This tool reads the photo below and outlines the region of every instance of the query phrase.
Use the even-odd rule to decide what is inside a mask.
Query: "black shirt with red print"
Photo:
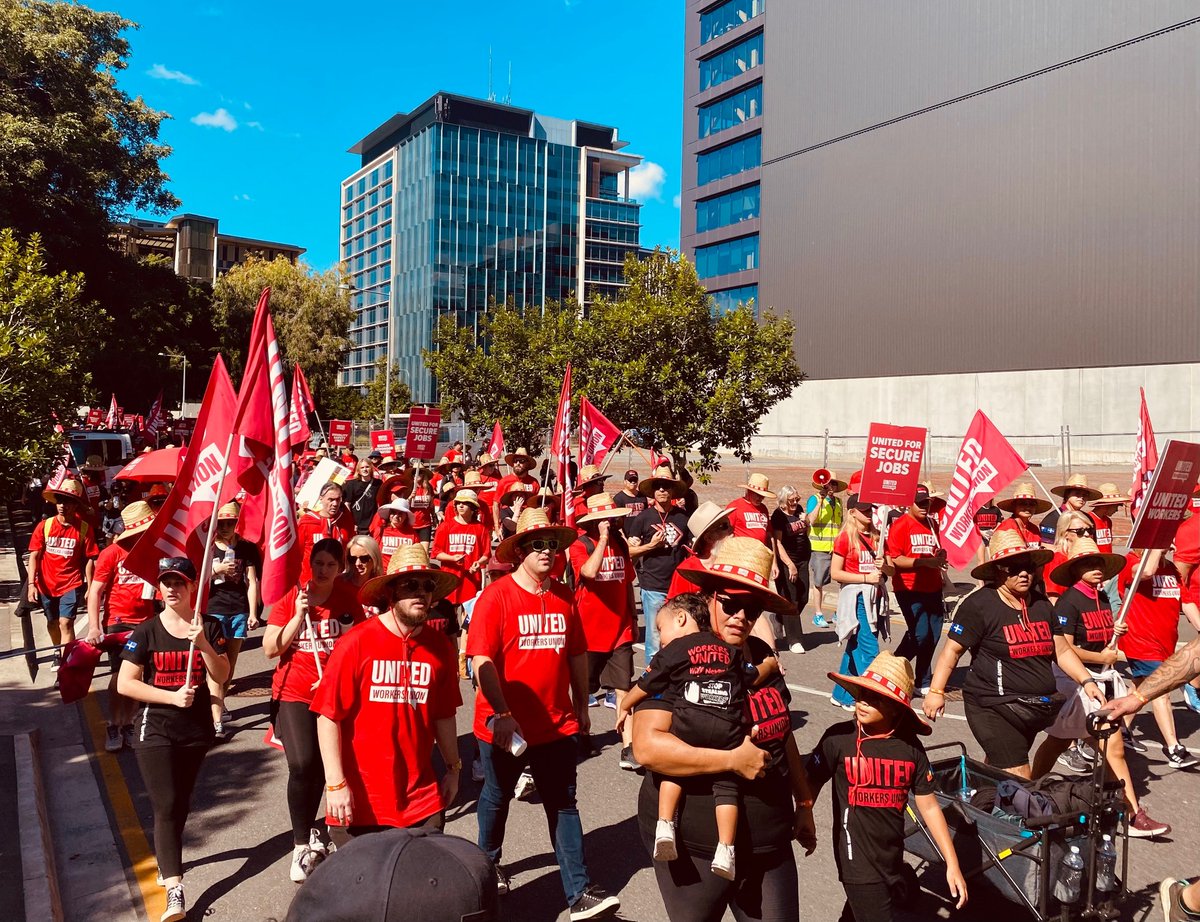
[[[1077,648],[1095,653],[1101,653],[1111,640],[1114,632],[1114,622],[1113,613],[1103,592],[1088,593],[1072,586],[1055,602],[1053,634],[1068,636]]]
[[[1054,610],[1045,596],[1035,591],[1028,593],[1024,610],[1010,607],[995,588],[983,587],[969,594],[958,606],[947,635],[972,653],[971,667],[964,683],[964,694],[978,696],[1039,696],[1052,694],[1057,686],[1051,668],[1055,654],[1053,634]]]

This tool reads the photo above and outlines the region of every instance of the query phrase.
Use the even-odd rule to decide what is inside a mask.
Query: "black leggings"
[[[868,884],[852,884],[844,885],[847,897],[839,922],[892,922],[893,918],[891,891],[887,883],[879,882]]]
[[[288,809],[295,845],[308,845],[311,829],[316,828],[326,839],[328,835],[323,818],[320,822],[314,820],[324,793],[325,778],[317,738],[317,715],[311,711],[307,703],[280,701],[275,721],[276,732],[283,744],[289,771],[287,790]]]
[[[739,853],[737,857],[737,879],[731,883],[711,872],[711,858],[689,853],[685,843],[678,844],[679,858],[670,862],[653,862],[658,887],[670,922],[720,922],[728,908],[737,922],[799,922],[798,876],[794,855],[790,847],[763,854]]]
[[[150,799],[154,816],[154,849],[162,878],[182,877],[182,846],[184,826],[190,810],[190,801],[201,765],[208,750],[208,745],[136,747],[135,756]]]

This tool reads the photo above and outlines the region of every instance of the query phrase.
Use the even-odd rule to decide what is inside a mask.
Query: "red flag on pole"
[[[550,457],[555,465],[555,471],[558,482],[562,485],[565,495],[572,489],[570,474],[570,448],[569,444],[571,424],[571,365],[568,361],[565,371],[551,438]],[[565,503],[568,524],[574,524],[569,497]]]
[[[152,404],[144,420],[144,431],[152,438],[156,438],[159,430],[163,424],[162,405],[162,391],[161,391]]]
[[[1133,473],[1131,491],[1130,517],[1135,519],[1159,460],[1156,440],[1143,389],[1139,387],[1140,397],[1140,411],[1133,463]]]
[[[974,526],[974,515],[982,505],[1005,488],[1028,467],[1026,463],[984,413],[980,409],[975,415],[961,445],[942,517],[941,539],[950,566],[962,568],[973,560],[982,538]]]
[[[580,398],[580,465],[601,465],[609,451],[614,447],[621,435],[621,431],[601,413],[594,406],[585,396]]]
[[[312,433],[308,420],[309,414],[315,411],[315,407],[308,384],[301,367],[297,361],[294,367],[292,383],[291,409],[288,421],[290,444],[294,446],[306,443],[310,440]]]
[[[111,398],[110,408],[108,412],[105,424],[108,429],[115,429],[119,428],[121,421],[121,410],[117,403],[116,398],[114,393]]]
[[[502,460],[507,452],[505,444],[504,434],[499,420],[496,420],[493,430],[492,436],[486,452],[494,459],[498,460]]]

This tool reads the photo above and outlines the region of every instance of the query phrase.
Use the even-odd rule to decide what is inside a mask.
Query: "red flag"
[[[580,465],[601,465],[609,451],[614,447],[621,435],[621,431],[593,406],[585,396],[580,398]]]
[[[494,459],[502,461],[506,453],[506,449],[504,435],[500,421],[496,420],[493,430],[492,436],[486,452]]]
[[[1133,464],[1133,474],[1130,492],[1131,499],[1130,510],[1131,518],[1135,519],[1159,460],[1155,436],[1143,389],[1139,387],[1140,395],[1140,412]]]
[[[661,466],[672,466],[671,460],[668,456],[659,454],[652,445],[650,449],[651,472]]]
[[[950,566],[963,568],[973,560],[981,539],[974,525],[974,514],[991,497],[996,495],[1028,468],[1027,464],[980,409],[975,415],[961,445],[948,496],[946,508],[941,515],[941,540]]]
[[[121,408],[118,406],[114,392],[111,398],[110,408],[105,423],[106,428],[111,429],[115,429],[119,428],[121,420]]]
[[[571,365],[569,361],[566,367],[552,433],[549,455],[555,466],[555,471],[558,482],[563,486],[564,494],[570,491],[573,485],[570,481],[570,449],[569,445],[571,424]],[[572,504],[568,501],[565,505],[567,510],[567,523],[573,524]]]
[[[158,432],[161,427],[163,422],[162,407],[162,390],[154,401],[144,420],[144,431],[152,438],[157,437]]]
[[[309,442],[312,433],[307,416],[314,411],[315,407],[308,384],[301,367],[297,361],[294,367],[292,383],[291,409],[288,421],[290,444],[294,446]]]

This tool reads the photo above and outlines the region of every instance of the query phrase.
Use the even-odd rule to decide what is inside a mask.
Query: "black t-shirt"
[[[621,508],[627,508],[630,510],[629,515],[626,519],[626,523],[646,508],[647,500],[641,495],[630,496],[623,489],[613,495],[614,503]]]
[[[795,564],[806,563],[811,556],[811,547],[809,538],[807,517],[801,509],[791,516],[778,507],[770,517],[771,525],[787,556]]]
[[[461,633],[456,607],[446,599],[441,599],[433,605],[426,622],[426,628],[445,634],[450,637],[457,638]]]
[[[1046,544],[1054,544],[1056,539],[1057,524],[1061,516],[1061,509],[1054,509],[1049,512],[1040,520],[1039,527],[1042,542]]]
[[[250,542],[239,538],[233,548],[235,568],[234,573],[211,579],[206,614],[243,614],[249,612],[247,568],[253,567],[257,573],[261,573],[261,556],[256,546]],[[228,559],[226,550],[219,547],[214,543],[212,550],[212,559],[216,561]]]
[[[1101,653],[1113,637],[1114,622],[1113,613],[1102,593],[1097,593],[1096,599],[1071,586],[1054,604],[1053,634],[1068,636],[1078,648],[1095,653]]]
[[[1027,599],[1028,620],[1024,625],[1021,610],[1009,607],[1001,598],[997,589],[985,586],[968,595],[957,608],[948,635],[972,653],[972,663],[964,685],[964,693],[991,696],[1036,696],[1053,694],[1056,684],[1051,668],[1055,655],[1052,626],[1054,619],[1053,609],[1046,597],[1034,591]]]
[[[898,879],[903,861],[904,817],[910,791],[918,796],[935,793],[934,780],[924,748],[914,735],[901,732],[885,738],[858,738],[857,724],[849,720],[829,727],[805,763],[814,798],[823,784],[833,779],[833,844],[840,880],[845,884],[892,883]]]
[[[989,502],[976,511],[974,518],[974,525],[984,539],[989,541],[993,532],[1003,519],[1003,512],[991,502]]]
[[[655,508],[648,507],[628,522],[625,531],[627,537],[639,539],[641,544],[648,544],[659,530],[664,532],[664,541],[656,548],[637,557],[635,561],[641,589],[663,592],[668,591],[672,575],[686,555],[686,546],[691,539],[687,526],[688,516],[682,509],[672,508],[664,515]]]
[[[753,685],[757,670],[746,662],[739,648],[725,642],[711,632],[702,631],[679,637],[658,652],[636,685],[652,697],[665,697],[676,701],[675,709],[682,722],[699,731],[707,728],[710,722],[684,720],[683,711],[701,712],[726,726],[715,728],[719,736],[706,734],[704,738],[682,732],[675,733],[690,745],[703,748],[729,748],[728,743],[740,744],[747,715],[747,688]]]
[[[378,507],[377,494],[379,487],[379,482],[374,478],[365,481],[355,478],[346,482],[343,486],[343,501],[350,509],[359,533],[364,535],[369,529]]]
[[[164,704],[143,704],[135,724],[135,745],[140,748],[174,745],[210,745],[215,737],[203,657],[197,649],[192,662],[191,683],[196,691],[192,705],[186,709]],[[175,637],[168,632],[158,616],[136,626],[122,651],[122,658],[143,667],[142,681],[156,688],[174,691],[184,686],[190,642],[185,639]],[[226,644],[222,627],[215,619],[204,617],[203,623],[204,632],[209,642],[218,653],[224,653]]]

